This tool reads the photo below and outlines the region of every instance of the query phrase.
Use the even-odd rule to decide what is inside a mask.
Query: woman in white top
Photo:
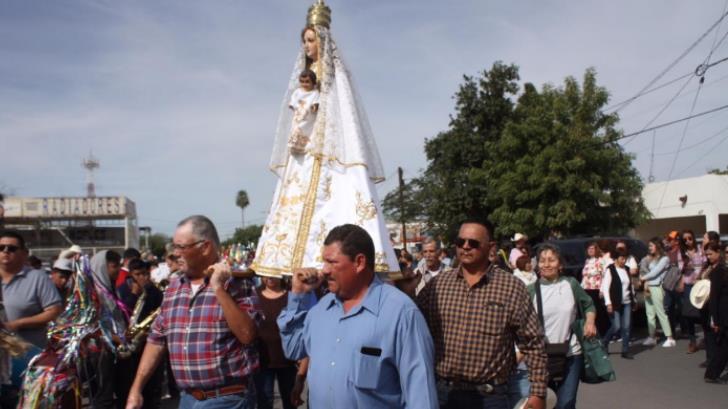
[[[596,313],[592,300],[573,277],[561,275],[563,264],[560,250],[555,246],[545,243],[540,249],[538,256],[538,264],[541,277],[537,282],[541,295],[544,329],[547,343],[554,344],[567,342],[570,344],[568,352],[564,379],[557,382],[551,381],[548,386],[556,391],[557,397],[556,409],[575,409],[577,393],[584,362],[580,343],[572,330],[572,326],[577,317],[580,305],[585,314],[584,337],[594,337],[597,333],[595,323]],[[535,308],[538,310],[538,303],[536,293],[536,284],[529,286]]]
[[[621,356],[626,359],[633,359],[633,357],[629,352],[629,345],[631,329],[631,314],[634,303],[634,291],[631,282],[630,277],[625,265],[628,255],[624,250],[616,252],[616,257],[613,264],[608,267],[602,281],[601,294],[604,300],[611,322],[611,326],[602,340],[602,342],[607,350],[609,343],[616,334],[621,332],[622,342],[622,349]]]

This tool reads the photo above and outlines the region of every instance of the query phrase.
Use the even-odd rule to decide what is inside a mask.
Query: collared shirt
[[[547,376],[544,333],[525,286],[521,281],[492,264],[484,276],[472,287],[468,285],[461,268],[439,275],[429,283],[417,297],[417,302],[428,324],[435,343],[435,363],[437,376],[452,381],[482,384],[488,382],[499,384],[506,383],[515,366],[514,342],[525,357],[531,383],[530,395],[545,396]]]
[[[429,281],[441,273],[447,271],[449,271],[453,268],[447,266],[441,262],[437,270],[430,270],[425,262],[421,265],[415,270],[416,273],[420,273],[422,277],[416,288],[415,293],[418,294],[425,286]]]
[[[2,284],[2,296],[8,321],[13,321],[22,318],[34,316],[41,313],[47,308],[57,305],[62,306],[62,300],[55,286],[47,274],[42,270],[36,270],[28,268],[21,271],[14,275],[9,282]],[[47,325],[35,328],[22,328],[16,332],[27,341],[41,348],[45,348],[47,341]]]
[[[417,408],[437,408],[438,404],[433,366],[433,344],[424,319],[411,299],[392,286],[384,284],[379,278],[374,277],[361,304],[344,313],[343,302],[333,294],[327,294],[316,304],[314,295],[289,293],[288,304],[278,318],[285,355],[290,359],[300,359],[306,356],[311,357],[308,375],[311,407],[336,409]]]
[[[230,329],[212,288],[205,282],[197,293],[193,294],[190,281],[185,275],[178,280],[174,280],[165,292],[160,314],[152,325],[147,342],[157,345],[166,345],[170,355],[170,363],[178,386],[182,389],[196,388],[209,389],[239,383],[259,367],[258,351],[251,345],[242,345]],[[250,279],[231,279],[225,287],[239,307],[257,321],[261,318],[255,289]]]

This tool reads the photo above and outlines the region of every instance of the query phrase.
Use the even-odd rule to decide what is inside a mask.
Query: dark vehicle
[[[547,243],[557,246],[560,250],[564,259],[564,273],[575,278],[580,282],[582,277],[582,270],[586,260],[586,250],[589,243],[596,242],[609,241],[611,249],[615,247],[617,242],[621,240],[625,242],[627,246],[629,254],[634,256],[638,263],[647,253],[647,245],[642,241],[627,237],[590,237],[586,238],[579,238],[548,241]],[[536,255],[541,244],[535,246]]]

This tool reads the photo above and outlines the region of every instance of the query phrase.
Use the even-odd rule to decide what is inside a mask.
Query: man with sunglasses
[[[139,409],[143,407],[142,391],[164,358],[165,351],[169,352],[171,366],[178,386],[182,391],[179,408],[184,409],[212,409],[216,408],[249,409],[255,406],[252,375],[259,365],[257,351],[254,345],[260,316],[257,298],[252,280],[231,277],[230,267],[224,262],[220,262],[220,240],[214,225],[206,216],[196,215],[182,220],[178,225],[173,238],[174,255],[179,256],[183,275],[172,281],[166,290],[159,315],[152,325],[126,405],[126,409]]]
[[[53,283],[44,271],[33,269],[26,265],[28,256],[28,252],[23,237],[16,231],[1,231],[0,236],[0,276],[2,280],[2,290],[0,298],[0,325],[10,331],[15,332],[22,338],[40,348],[44,348],[46,344],[46,325],[62,312],[62,300]],[[6,365],[7,356],[1,355],[4,362],[0,364],[0,408],[4,409],[17,406],[18,390],[19,385],[10,385]],[[17,366],[27,365],[30,355],[25,359],[13,359],[13,365],[17,371]]]
[[[54,285],[46,273],[41,270],[35,270],[26,265],[28,254],[24,240],[19,233],[12,231],[5,231],[0,234],[0,277],[2,277],[2,295],[8,321],[2,324],[9,330],[16,332],[27,341],[41,348],[46,346],[46,325],[58,316],[62,310],[62,301]]]
[[[543,331],[524,284],[516,278],[489,262],[489,251],[494,244],[491,240],[492,224],[483,221],[469,220],[462,224],[455,242],[460,265],[457,269],[439,274],[427,283],[416,297],[416,301],[428,324],[435,343],[435,360],[438,390],[442,408],[495,408],[504,409],[514,406],[509,403],[508,380],[516,364],[515,343],[528,367],[531,387],[526,408],[543,409],[545,404],[547,373]]]

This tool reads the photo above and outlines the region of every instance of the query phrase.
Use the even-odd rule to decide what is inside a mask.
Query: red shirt
[[[229,327],[214,292],[206,281],[194,296],[189,279],[184,275],[178,280],[173,280],[165,292],[160,314],[152,325],[147,342],[157,345],[166,345],[170,355],[170,363],[178,386],[182,389],[196,388],[210,389],[232,384],[239,384],[259,367],[259,358],[256,348],[252,345],[243,345],[232,332]],[[247,311],[258,324],[262,318],[258,305],[258,298],[252,281],[248,279],[231,279],[227,285],[227,290],[242,310]]]

